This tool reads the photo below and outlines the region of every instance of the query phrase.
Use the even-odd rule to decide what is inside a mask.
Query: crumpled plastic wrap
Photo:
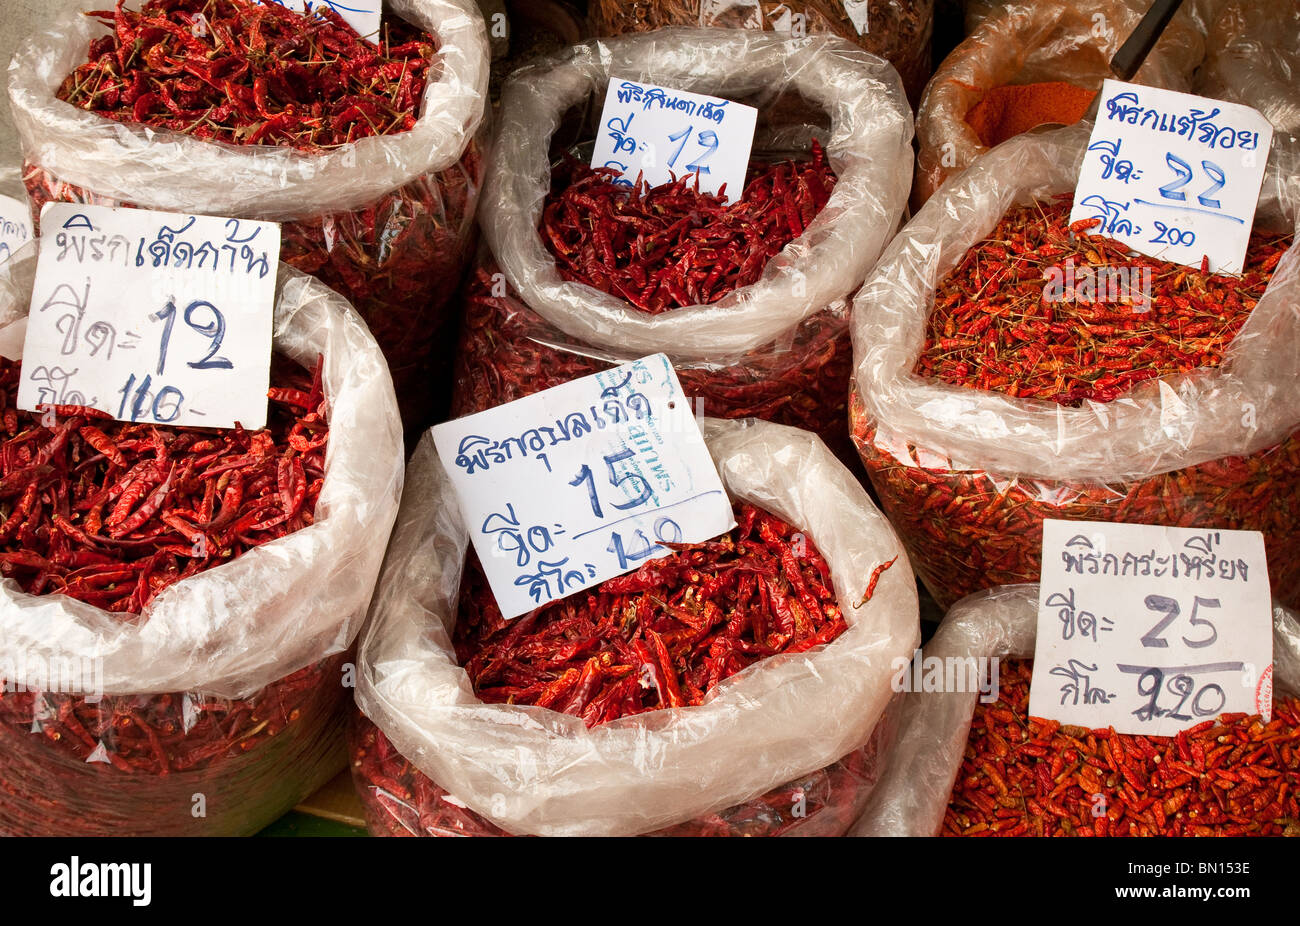
[[[868,800],[867,810],[852,829],[851,836],[938,836],[965,750],[979,692],[928,692],[903,695],[896,743],[886,758],[882,778]],[[924,657],[1033,658],[1038,614],[1039,586],[1027,584],[997,587],[971,596],[954,605],[924,650]],[[1274,681],[1278,694],[1300,694],[1300,623],[1295,612],[1275,603],[1273,624]]]
[[[313,524],[170,587],[131,621],[71,598],[23,594],[13,580],[0,581],[0,672],[14,666],[84,666],[85,685],[75,691],[7,692],[0,697],[0,736],[9,741],[0,752],[0,830],[62,834],[246,833],[271,821],[338,769],[344,693],[340,665],[360,628],[396,513],[404,474],[400,423],[388,369],[373,337],[345,300],[315,280],[280,264],[272,337],[275,350],[308,367],[321,354],[331,430],[324,479]],[[15,359],[20,353],[36,256],[31,245],[0,270],[0,346]],[[143,746],[144,756],[126,767],[115,745],[133,738],[131,714],[174,724],[175,746]],[[55,738],[42,733],[48,722],[85,724],[87,711],[106,724],[97,745],[67,731]],[[192,814],[191,795],[207,795],[206,817]],[[168,787],[158,791],[162,753],[171,768]],[[250,730],[243,743],[225,738],[242,723]],[[165,792],[180,803],[154,806]]]
[[[856,369],[852,421],[854,439],[884,508],[907,545],[915,569],[942,607],[980,588],[1037,580],[1042,519],[1124,520],[1132,505],[1163,499],[1164,508],[1149,515],[1151,523],[1261,530],[1266,534],[1274,594],[1289,605],[1300,599],[1300,556],[1293,539],[1300,502],[1300,314],[1300,250],[1293,245],[1279,262],[1269,287],[1228,349],[1222,366],[1148,381],[1111,403],[1086,402],[1079,409],[928,381],[913,375],[937,284],[1011,207],[1072,190],[1092,125],[1083,125],[1014,138],[986,155],[934,196],[893,241],[855,300],[852,324]],[[1295,229],[1300,208],[1300,180],[1286,152],[1271,155],[1256,219],[1279,228]],[[986,497],[987,516],[977,530],[948,521],[953,495]],[[1249,507],[1222,498],[1228,479],[1254,495]]]
[[[1248,105],[1260,111],[1279,132],[1300,136],[1300,4],[1292,0],[1264,3],[1233,0],[1222,9],[1210,32],[1207,44],[1210,53],[1198,77],[1197,93]]]
[[[764,416],[832,436],[843,433],[845,364],[848,359],[846,299],[871,267],[901,219],[911,178],[910,120],[896,73],[888,64],[832,36],[817,36],[795,43],[778,35],[734,30],[675,29],[576,46],[564,56],[517,72],[504,92],[497,143],[481,203],[480,222],[495,262],[486,260],[469,286],[454,404],[458,412],[480,410],[629,359],[664,351],[694,384],[686,393],[706,398],[704,413],[726,417]],[[778,116],[792,98],[802,99],[794,119],[761,129],[754,150],[805,150],[814,133],[822,142],[838,179],[829,202],[804,233],[768,263],[758,283],[735,290],[717,302],[649,315],[620,298],[562,279],[537,230],[551,175],[553,139],[569,109],[590,104],[598,114],[611,75],[753,103],[764,113],[776,101]],[[534,359],[523,382],[510,382],[500,371],[523,355]],[[829,130],[805,125],[810,108],[828,116]]]
[[[978,156],[989,150],[966,121],[967,113],[994,87],[1049,82],[1064,82],[1098,91],[1104,78],[1113,77],[1108,63],[1141,19],[1150,3],[1138,0],[1039,0],[998,4],[972,23],[967,37],[937,67],[917,110],[916,127],[919,149],[912,203],[917,210],[946,179],[961,172]],[[1179,11],[1132,80],[1142,84],[1190,93],[1193,72],[1205,55],[1205,40],[1187,11]]]
[[[477,196],[482,181],[489,57],[485,25],[473,0],[389,0],[384,8],[439,38],[438,67],[431,71],[416,126],[406,133],[365,138],[318,155],[275,146],[236,146],[206,141],[175,132],[107,119],[56,99],[63,79],[85,60],[89,41],[107,29],[82,13],[104,7],[100,0],[56,0],[46,31],[30,36],[15,56],[8,71],[10,104],[28,164],[25,178],[36,209],[51,200],[130,205],[162,211],[189,212],[284,222],[282,259],[344,293],[367,322],[389,360],[407,428],[427,426],[433,411],[428,380],[438,374],[432,353],[451,331],[444,310],[469,258]]]
[[[629,0],[590,0],[589,15],[592,35],[603,36],[651,30],[672,26],[728,27],[770,31],[798,37],[806,34],[831,33],[850,40],[867,51],[889,60],[901,74],[909,100],[915,103],[930,76],[934,0]]]
[[[889,747],[875,731],[893,696],[889,682],[895,658],[909,658],[919,639],[917,598],[904,557],[882,574],[872,600],[857,608],[871,570],[902,551],[894,533],[853,477],[812,434],[764,422],[704,421],[705,436],[729,495],[749,501],[807,531],[831,567],[835,590],[850,627],[832,643],[805,654],[772,656],[720,684],[704,705],[639,714],[588,729],[579,718],[538,707],[480,703],[456,660],[451,641],[468,538],[431,439],[423,438],[410,463],[401,513],[360,646],[357,703],[391,745],[456,805],[475,814],[474,831],[497,829],[516,835],[633,835],[661,830],[756,800],[759,795],[838,763],[862,769],[852,755],[869,748],[871,762],[838,800],[836,819],[874,783],[874,759]],[[354,755],[354,774],[372,813],[388,816],[374,831],[393,832],[413,797],[359,769]]]

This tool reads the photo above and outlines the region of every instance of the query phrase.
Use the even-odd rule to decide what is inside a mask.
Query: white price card
[[[695,543],[717,537],[735,526],[731,506],[688,400],[666,355],[656,354],[489,410],[435,426],[431,431],[441,460],[454,485],[465,523],[504,618],[512,618],[640,567],[644,562],[671,552],[659,543]]]
[[[34,236],[29,203],[6,196],[0,196],[0,264],[6,262],[22,247],[32,240]]]
[[[715,194],[721,191],[728,200],[735,201],[742,195],[757,121],[757,109],[720,98],[614,78],[609,84],[592,159],[592,167],[612,167],[621,173],[621,183],[632,187],[640,174],[648,185],[657,186],[685,176],[697,175],[700,191]]]
[[[300,13],[308,13],[317,9],[330,9],[336,12],[362,37],[375,41],[380,33],[382,13],[382,0],[261,0],[265,3],[274,3]]]
[[[38,263],[25,340],[18,403],[22,410],[39,411],[50,405],[83,405],[98,408],[121,420],[180,426],[262,428],[266,422],[274,299],[281,231],[275,223],[52,202],[42,209]]]
[[[1260,532],[1048,519],[1044,522],[1042,575],[1030,707],[1030,715],[1088,728],[1112,727],[1120,733],[1169,736],[1226,712],[1272,715],[1272,609],[1263,537]]]
[[[1102,224],[1089,232],[1115,238],[1141,254],[1200,268],[1204,257],[1213,273],[1241,273],[1273,133],[1272,125],[1253,108],[1179,92],[1107,79],[1101,91],[1098,114],[1080,171],[1070,220],[1100,219]]]

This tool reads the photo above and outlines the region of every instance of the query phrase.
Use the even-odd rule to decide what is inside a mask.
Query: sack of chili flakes
[[[484,22],[470,0],[390,0],[385,6],[386,33],[382,49],[356,35],[341,19],[317,20],[259,0],[147,0],[139,13],[119,7],[100,18],[85,15],[106,5],[98,0],[59,0],[47,27],[22,44],[10,69],[9,96],[26,159],[25,180],[37,212],[46,201],[90,202],[282,222],[282,259],[342,293],[365,319],[389,362],[408,433],[429,425],[444,401],[447,357],[439,352],[455,325],[447,306],[470,256],[475,208],[482,178],[489,57]],[[391,55],[389,62],[363,60],[370,51]],[[423,93],[410,80],[418,64]]]
[[[988,686],[977,691],[908,693],[900,705],[897,737],[863,815],[851,831],[856,836],[1042,835],[1045,826],[1050,834],[1111,835],[1229,835],[1238,832],[1296,835],[1297,798],[1293,783],[1300,770],[1300,624],[1295,612],[1275,603],[1273,625],[1273,719],[1267,729],[1240,719],[1221,725],[1203,723],[1186,737],[1117,737],[1128,754],[1135,741],[1146,740],[1135,777],[1146,777],[1145,787],[1124,795],[1133,779],[1114,773],[1104,739],[1028,718],[1028,676],[1034,656],[1040,587],[1028,584],[998,587],[967,597],[952,608],[924,650],[924,658],[957,659],[980,672],[980,686],[998,685],[987,702]],[[1252,787],[1234,782],[1239,766],[1225,763],[1216,774],[1206,769],[1207,753],[1224,744],[1234,762],[1255,751],[1252,740],[1263,746],[1252,760],[1263,767]],[[1001,736],[995,727],[1002,723],[1016,724],[1014,736]],[[1045,785],[1034,768],[1043,763],[1052,771]],[[1098,744],[1093,758],[1066,753],[1089,748]],[[998,661],[996,677],[980,659]],[[1241,802],[1226,815],[1220,801]]]
[[[988,12],[936,69],[917,108],[918,163],[911,202],[917,210],[946,179],[963,171],[976,157],[1002,141],[1042,123],[1073,124],[1085,115],[1104,78],[1113,77],[1108,63],[1146,11],[1148,4],[1127,0],[1041,1],[1032,3],[1003,3]],[[1190,91],[1192,74],[1204,56],[1206,43],[1186,9],[1171,22],[1136,75],[1133,82],[1185,92]]]
[[[1263,531],[1274,595],[1290,606],[1300,600],[1300,549],[1293,540],[1300,505],[1300,316],[1300,251],[1293,246],[1300,196],[1292,154],[1272,152],[1243,277],[1215,275],[1136,256],[1095,236],[1082,246],[1065,225],[1069,203],[1055,198],[1072,190],[1092,126],[1088,124],[1013,139],[986,155],[932,198],[893,242],[855,301],[853,320],[856,369],[851,409],[852,435],[881,503],[907,546],[914,568],[943,608],[981,588],[1038,581],[1043,519],[1118,521]],[[1113,267],[1144,267],[1153,309],[1141,311],[1143,285],[1086,287],[1092,256]],[[1079,287],[1051,295],[1051,267],[1069,262]],[[1079,389],[1051,396],[1053,370],[1068,371]],[[947,362],[967,349],[1001,354],[954,365]],[[944,366],[948,379],[918,372],[921,363]],[[1149,373],[1173,357],[1177,372]],[[1236,334],[1223,327],[1231,311]],[[1009,240],[986,239],[995,228]]]
[[[112,421],[91,411],[59,404],[54,420],[15,409],[16,385],[35,262],[31,247],[0,269],[0,441],[4,448],[0,499],[0,835],[248,835],[267,825],[338,772],[344,762],[343,727],[351,673],[347,654],[362,621],[398,505],[403,477],[403,449],[398,411],[384,357],[362,321],[341,297],[317,281],[281,264],[273,329],[272,399],[267,428],[258,432],[141,426]]]
[[[705,420],[705,438],[738,513],[738,537],[692,547],[686,572],[672,558],[649,561],[641,569],[503,624],[473,560],[452,490],[430,438],[422,439],[410,464],[401,512],[360,648],[353,772],[372,833],[388,835],[794,835],[841,834],[857,816],[892,737],[890,666],[911,654],[919,638],[916,590],[896,537],[857,481],[812,434],[764,422]],[[513,643],[539,659],[519,672],[555,676],[540,694],[534,686],[517,691],[513,668],[492,668],[526,656],[506,652]],[[778,615],[765,629],[748,625],[776,602]],[[668,615],[704,624],[685,630]],[[824,616],[827,623],[788,645]],[[583,614],[595,608],[594,632]],[[785,582],[802,564],[805,577]],[[708,565],[716,554],[730,564]]]
[[[847,458],[853,457],[842,432],[850,362],[845,302],[879,255],[903,212],[911,171],[910,120],[897,75],[887,63],[828,35],[795,42],[765,32],[674,29],[575,46],[562,57],[517,72],[504,90],[500,133],[485,186],[480,222],[491,251],[467,285],[461,346],[456,365],[454,414],[477,412],[647,354],[664,351],[673,361],[688,395],[702,400],[703,414],[729,418],[757,417],[814,431]],[[557,161],[572,145],[595,137],[590,126],[567,137],[571,119],[598,118],[611,75],[756,104],[761,115],[753,150],[796,160],[754,166],[744,196],[724,207],[714,198],[663,185],[628,206],[628,193],[571,159]],[[601,211],[599,223],[646,231],[670,208],[671,229],[656,229],[677,240],[676,249],[645,270],[664,283],[648,300],[590,274],[637,261],[641,253],[631,232],[620,234],[617,259],[587,260],[595,241],[573,245],[578,257],[559,266],[553,235],[538,228],[589,207],[593,188],[602,196],[602,210],[636,210],[640,225]],[[729,243],[713,245],[716,272],[686,265],[699,253],[690,240],[707,232]],[[805,231],[793,238],[785,218],[793,212]],[[704,228],[682,233],[707,211],[714,216]],[[550,202],[556,196],[575,190],[572,202]]]

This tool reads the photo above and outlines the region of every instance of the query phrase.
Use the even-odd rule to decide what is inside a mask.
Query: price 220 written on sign
[[[18,407],[35,412],[52,406],[81,405],[97,408],[120,420],[164,425],[261,428],[265,422],[276,264],[279,250],[279,226],[269,223],[70,204],[49,204],[41,214],[44,229],[25,345]]]

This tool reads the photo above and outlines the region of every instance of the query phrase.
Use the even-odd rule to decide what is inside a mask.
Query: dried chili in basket
[[[1068,198],[1014,210],[939,283],[915,374],[952,385],[1071,405],[1115,400],[1146,380],[1216,365],[1260,298],[1288,243],[1288,237],[1255,232],[1242,277],[1228,277],[1130,254],[1114,241],[1084,234],[1071,238]],[[1136,479],[1105,481],[1015,477],[957,462],[872,423],[855,393],[850,402],[852,436],[884,509],[904,541],[916,571],[943,608],[981,588],[1039,580],[1043,519],[1050,518],[1258,530],[1264,533],[1273,593],[1287,604],[1300,603],[1300,550],[1294,542],[1294,526],[1300,516],[1300,431],[1265,449]],[[1151,272],[1150,298],[1129,289],[1097,296],[1095,271],[1118,265]],[[1094,293],[1063,292],[1061,300],[1047,298],[1046,270],[1073,262],[1075,281],[1094,280]]]
[[[702,300],[716,301],[737,287],[754,283],[769,259],[803,231],[827,201],[836,179],[818,146],[809,161],[753,166],[743,196],[729,205],[682,182],[632,192],[609,181],[608,173],[570,164],[556,171],[554,188],[544,209],[541,234],[565,279],[589,284],[654,315]],[[846,460],[853,456],[844,436],[845,396],[851,365],[846,306],[836,304],[807,318],[784,338],[735,358],[675,363],[685,394],[700,401],[701,413],[725,418],[759,418],[816,432]],[[467,285],[460,348],[457,355],[453,415],[481,411],[626,361],[589,345],[577,344],[520,301],[494,263],[485,259]]]
[[[851,0],[654,0],[590,0],[589,13],[592,35],[602,36],[654,30],[668,26],[699,26],[741,28],[789,32],[793,35],[832,33],[852,41],[867,51],[889,60],[900,73],[911,103],[915,107],[931,74],[931,42],[934,0],[872,0],[868,3]]]
[[[781,653],[796,653],[831,642],[848,627],[836,602],[828,565],[809,538],[752,504],[736,506],[737,528],[717,540],[677,547],[672,555],[644,563],[638,571],[606,581],[590,592],[551,603],[514,621],[504,621],[476,561],[466,570],[453,640],[458,658],[482,702],[542,706],[579,717],[589,726],[668,707],[698,706],[717,684],[756,662]],[[664,830],[657,835],[779,835],[796,829],[841,834],[853,820],[867,789],[875,780],[880,728],[867,745],[828,767],[745,804]],[[379,729],[358,714],[353,731],[353,769],[372,831],[389,835],[504,835],[503,831],[460,804],[400,755]],[[865,601],[892,561],[878,565],[870,579]]]
[[[1275,699],[1271,722],[1242,714],[1226,714],[1169,737],[1117,734],[1112,729],[1088,730],[1028,716],[1032,660],[1012,660],[1001,663],[999,701],[976,706],[966,749],[942,827],[944,836],[1173,836],[1208,835],[1300,836],[1300,699]]]
[[[20,364],[0,357],[0,575],[32,595],[64,595],[132,620],[170,585],[241,556],[245,551],[309,525],[323,482],[329,432],[319,362],[313,375],[283,360],[273,368],[268,426],[260,431],[173,428],[116,422],[98,410],[75,406],[55,407],[52,420],[16,410]],[[338,711],[344,699],[337,677],[342,656],[297,671],[243,700],[214,699],[196,692],[155,695],[76,695],[6,688],[0,695],[0,833],[58,835],[245,833],[285,807],[286,791],[315,784],[341,744]],[[284,763],[301,763],[303,774],[272,782]],[[195,794],[203,794],[208,813],[193,814]]]
[[[878,725],[867,744],[831,765],[787,783],[749,801],[647,834],[655,836],[703,837],[774,836],[842,836],[860,814],[879,776],[883,724]],[[442,789],[397,751],[385,734],[358,710],[354,716],[349,738],[353,779],[361,798],[368,830],[372,836],[506,836],[510,835]]]
[[[389,16],[378,44],[361,39],[332,9],[306,15],[255,0],[148,0],[137,13],[123,7],[97,14],[114,31],[91,42],[87,61],[67,77],[59,98],[107,118],[179,132],[216,143],[295,148],[309,155],[326,152],[367,137],[399,133],[414,125],[427,81],[438,75],[437,38]],[[438,349],[449,341],[453,322],[446,310],[470,253],[475,208],[484,170],[479,142],[471,137],[459,161],[442,171],[418,177],[362,207],[304,216],[282,224],[282,259],[344,294],[365,318],[390,363],[405,425],[413,433],[431,422],[445,396],[438,395],[448,359]],[[131,206],[66,182],[40,166],[39,157],[26,165],[25,182],[36,213],[49,200]]]

